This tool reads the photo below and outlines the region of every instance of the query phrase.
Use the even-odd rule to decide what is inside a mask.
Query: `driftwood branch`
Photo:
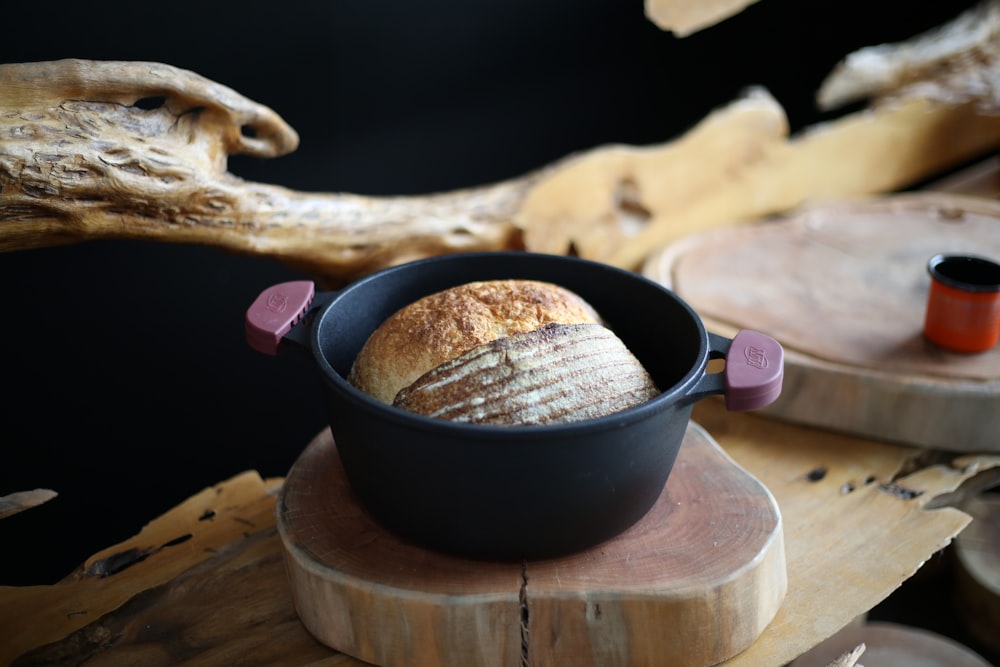
[[[862,667],[864,666],[857,663],[866,648],[865,644],[862,643],[851,650],[846,652],[839,656],[832,662],[826,667]]]
[[[878,98],[901,99],[917,97],[955,104],[974,102],[982,112],[1000,113],[1000,0],[984,0],[946,23],[904,41],[869,46],[851,53],[838,63],[822,83],[817,94],[817,103],[821,109],[834,109],[859,100]]]
[[[4,496],[0,496],[0,519],[8,517],[23,511],[40,505],[56,497],[58,494],[54,491],[47,489],[36,489],[28,491],[15,492]]]
[[[540,170],[497,183],[431,195],[370,197],[347,193],[307,193],[241,179],[226,171],[230,153],[272,157],[295,150],[299,137],[275,112],[197,74],[158,63],[66,60],[0,65],[0,252],[99,239],[134,239],[212,245],[238,253],[267,257],[300,269],[331,285],[344,283],[386,266],[433,255],[474,250],[527,250],[580,256],[636,270],[651,253],[690,233],[783,213],[815,200],[891,192],[993,151],[1000,142],[1000,118],[982,113],[975,102],[956,104],[913,98],[899,104],[877,105],[789,137],[784,109],[763,89],[752,89],[683,133],[660,145],[642,147],[610,145],[566,157]]]
[[[694,2],[690,0],[645,0],[645,11],[647,18],[661,29],[672,31],[677,37],[685,37],[723,21],[739,13],[759,0],[698,0]]]
[[[140,238],[216,245],[235,251],[274,257],[341,281],[407,258],[459,250],[519,247],[519,232],[508,220],[530,179],[494,187],[426,197],[372,198],[347,194],[307,194],[275,186],[246,182],[226,172],[229,153],[273,157],[295,150],[299,137],[275,112],[195,73],[156,63],[67,60],[48,63],[0,65],[0,251],[75,242],[95,238]]]

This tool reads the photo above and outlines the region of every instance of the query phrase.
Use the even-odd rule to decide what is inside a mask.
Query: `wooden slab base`
[[[277,523],[296,609],[305,627],[325,645],[379,666],[520,665],[648,665],[695,667],[716,664],[746,649],[763,631],[782,605],[787,586],[782,520],[775,499],[761,483],[736,464],[699,425],[690,424],[674,468],[660,499],[643,519],[617,538],[567,557],[521,563],[468,560],[419,548],[383,529],[359,505],[348,484],[328,429],[307,446],[287,477],[278,504]]]
[[[762,412],[795,422],[923,447],[957,451],[1000,451],[1000,346],[979,354],[950,353],[924,340],[922,332],[929,280],[925,264],[936,253],[970,253],[1000,260],[1000,203],[984,198],[928,192],[817,204],[787,218],[692,235],[669,246],[652,256],[643,269],[645,275],[673,289],[697,311],[709,329],[725,336],[744,328],[767,332],[785,347],[784,387],[781,396]]]
[[[247,471],[197,492],[144,526],[141,531],[82,560],[80,567],[56,584],[0,587],[0,664],[64,665],[70,660],[105,665],[159,665],[196,664],[202,667],[278,664],[291,667],[363,667],[367,664],[329,648],[308,634],[295,609],[285,564],[287,549],[277,531],[277,502],[284,480]],[[802,427],[748,413],[727,412],[720,397],[696,403],[693,415],[735,461],[767,487],[780,506],[788,589],[776,616],[749,647],[723,663],[727,667],[783,667],[883,601],[970,525],[971,516],[949,504],[1000,483],[1000,455],[959,456],[950,461],[929,460],[913,448]],[[528,618],[538,638],[540,613]],[[401,559],[396,566],[401,572],[410,565]],[[40,530],[60,530],[41,521]]]
[[[863,645],[858,664],[870,667],[917,667],[926,666],[969,667],[992,667],[989,663],[973,651],[949,638],[924,629],[883,622],[874,622],[846,628],[793,661],[789,667],[829,667],[838,656]]]
[[[957,562],[955,588],[955,603],[958,614],[969,631],[977,640],[994,652],[1000,654],[1000,574],[1000,493],[991,492],[974,495],[962,504],[962,509],[973,517],[973,522],[955,539],[955,553]]]

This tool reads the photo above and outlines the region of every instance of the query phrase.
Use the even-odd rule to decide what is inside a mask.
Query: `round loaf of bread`
[[[594,308],[577,294],[558,285],[539,281],[513,279],[472,282],[429,295],[401,309],[387,319],[372,333],[355,360],[348,379],[357,388],[384,403],[392,404],[399,392],[436,367],[481,345],[516,334],[535,331],[549,324],[601,324],[602,320]]]
[[[597,418],[642,404],[658,395],[659,391],[646,369],[609,328],[599,324],[549,324],[537,330],[501,338],[479,346],[434,368],[398,393],[393,405],[415,413],[456,422],[512,426],[561,423]]]

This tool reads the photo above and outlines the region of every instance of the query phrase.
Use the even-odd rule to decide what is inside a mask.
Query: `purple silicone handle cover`
[[[741,330],[733,339],[726,359],[725,372],[726,387],[725,400],[727,409],[734,411],[743,411],[757,409],[770,404],[778,397],[781,391],[783,372],[783,349],[777,341],[767,335],[747,330]]]
[[[252,348],[265,354],[276,355],[282,338],[308,309],[315,295],[315,284],[311,281],[291,281],[274,285],[262,291],[248,309],[245,320],[247,341]]]

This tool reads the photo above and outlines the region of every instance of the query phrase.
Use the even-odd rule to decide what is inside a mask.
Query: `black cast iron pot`
[[[695,402],[710,395],[723,394],[730,409],[754,409],[772,402],[781,390],[783,350],[776,340],[745,330],[731,340],[708,332],[695,312],[670,290],[633,272],[574,257],[520,252],[488,252],[446,255],[393,267],[365,277],[339,291],[314,294],[311,281],[283,283],[264,290],[247,312],[247,340],[254,348],[273,355],[288,341],[311,352],[324,381],[330,427],[349,482],[364,507],[389,530],[420,545],[462,556],[506,560],[564,555],[610,539],[635,523],[650,509],[662,491],[680,447]],[[548,281],[570,289],[591,303],[650,373],[663,393],[643,405],[600,418],[572,423],[538,426],[469,425],[416,415],[377,401],[346,382],[352,363],[371,333],[395,311],[426,295],[471,281],[515,278]],[[726,358],[725,372],[707,372],[709,359]]]

